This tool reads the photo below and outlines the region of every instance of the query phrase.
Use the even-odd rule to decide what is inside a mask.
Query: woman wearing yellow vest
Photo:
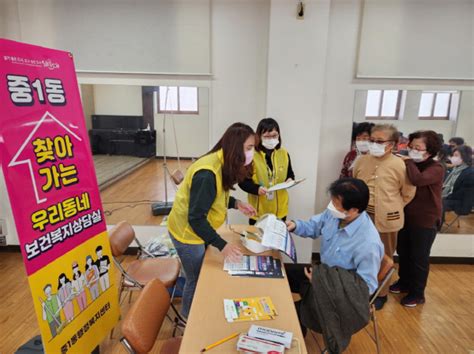
[[[227,130],[219,141],[210,152],[199,159],[190,166],[183,181],[176,195],[171,212],[168,219],[168,229],[173,243],[181,260],[186,279],[185,286],[183,291],[182,314],[186,319],[189,313],[197,281],[201,268],[206,247],[211,245],[219,249],[225,258],[235,258],[241,255],[238,245],[229,244],[219,236],[216,231],[225,221],[228,207],[237,209],[249,217],[255,214],[255,209],[250,205],[231,197],[229,193],[233,186],[251,175],[251,165],[254,153],[255,139],[255,134],[249,126],[242,123],[234,123]]]
[[[295,178],[288,152],[281,145],[280,129],[278,123],[272,118],[266,118],[261,120],[258,125],[256,134],[260,139],[260,143],[257,147],[253,162],[253,174],[251,178],[247,178],[239,185],[241,189],[248,193],[248,201],[256,210],[256,215],[250,218],[249,222],[252,226],[259,217],[267,213],[271,213],[285,221],[288,213],[288,203],[289,199],[287,190],[281,190],[274,192],[268,192],[267,189],[276,184]]]

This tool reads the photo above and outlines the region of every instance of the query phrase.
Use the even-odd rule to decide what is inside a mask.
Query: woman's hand
[[[312,277],[312,267],[305,267],[304,270],[305,275],[311,283]]]
[[[289,232],[293,232],[296,228],[296,225],[294,221],[286,221],[287,229]]]
[[[267,191],[268,190],[264,187],[259,187],[258,190],[258,194],[259,196],[266,195]]]
[[[256,215],[256,211],[254,207],[247,203],[238,200],[237,199],[236,204],[237,209],[245,215],[249,217],[254,216]]]
[[[233,244],[227,243],[225,247],[223,248],[221,252],[223,255],[225,259],[229,259],[231,261],[238,261],[242,255],[242,253],[240,249],[237,245]]]
[[[402,155],[397,153],[396,156],[400,158],[404,161],[412,159],[408,156],[404,155]]]

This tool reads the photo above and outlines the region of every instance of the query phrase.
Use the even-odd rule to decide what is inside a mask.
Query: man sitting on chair
[[[375,292],[378,287],[377,277],[384,253],[384,248],[374,224],[366,212],[369,199],[369,189],[363,180],[352,178],[347,178],[334,181],[328,189],[332,200],[324,212],[314,216],[308,221],[287,221],[288,230],[302,237],[317,238],[321,236],[321,264],[312,269],[299,265],[289,265],[286,269],[292,292],[300,292],[302,300],[297,306],[302,326],[310,328],[323,334],[326,343],[330,352],[341,352],[349,343],[351,335],[365,326],[369,320],[369,296]]]

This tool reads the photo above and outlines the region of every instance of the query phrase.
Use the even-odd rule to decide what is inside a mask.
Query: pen
[[[219,345],[223,343],[236,337],[241,333],[237,332],[233,334],[216,342],[205,347],[206,348],[201,349],[201,353],[202,353]]]

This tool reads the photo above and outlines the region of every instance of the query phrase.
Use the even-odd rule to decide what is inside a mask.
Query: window
[[[365,115],[367,119],[398,119],[399,115],[401,96],[401,90],[368,90],[367,96],[366,111]]]
[[[158,91],[155,95],[157,110],[156,108],[156,113],[190,114],[199,114],[198,105],[198,87],[160,86]]]
[[[440,91],[424,91],[421,96],[419,110],[418,115],[420,119],[448,120],[453,110],[453,103],[459,101],[453,99],[457,94],[456,92]]]

